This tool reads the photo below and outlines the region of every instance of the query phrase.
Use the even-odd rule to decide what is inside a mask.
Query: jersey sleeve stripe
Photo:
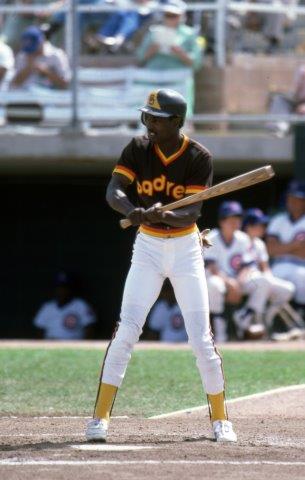
[[[187,185],[186,188],[185,193],[188,194],[193,193],[197,193],[205,190],[209,187],[206,186],[198,185]]]
[[[114,168],[113,173],[118,173],[126,176],[132,183],[136,177],[136,174],[131,170],[126,167],[121,165],[118,165]]]

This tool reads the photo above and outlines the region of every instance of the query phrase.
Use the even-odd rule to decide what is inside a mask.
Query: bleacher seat
[[[161,71],[142,69],[135,67],[125,67],[121,68],[80,68],[78,72],[78,117],[80,121],[97,125],[107,125],[112,122],[132,122],[140,120],[137,109],[143,102],[149,91],[155,88],[169,87],[174,89],[186,96],[187,84],[192,74],[190,69]],[[0,92],[0,121],[39,123],[45,125],[56,125],[61,126],[69,123],[72,115],[72,90],[52,90],[34,86],[28,90],[17,89]]]

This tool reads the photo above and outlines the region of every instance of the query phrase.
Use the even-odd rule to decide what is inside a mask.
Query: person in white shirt
[[[264,275],[257,266],[251,240],[247,234],[241,231],[243,210],[238,202],[229,201],[221,204],[219,211],[219,229],[215,229],[208,235],[213,244],[207,251],[205,255],[208,273],[207,278],[212,322],[216,341],[224,341],[228,339],[227,327],[224,315],[225,301],[237,304],[242,300],[243,295],[248,295],[245,305],[234,313],[233,317],[236,327],[237,338],[243,339],[252,325],[258,325],[257,333],[263,336],[264,328],[264,313],[268,301],[272,300],[270,282],[268,276]],[[284,303],[291,296],[292,292],[281,291],[279,295]]]
[[[14,55],[12,49],[7,45],[0,39],[0,91],[4,89],[8,84],[9,78],[12,76],[14,68]]]
[[[71,77],[71,73],[67,56],[63,50],[55,47],[49,42],[45,40],[43,32],[36,26],[32,26],[25,30],[21,37],[21,49],[16,58],[16,71],[11,83],[12,88],[18,88],[27,89],[33,86],[38,86],[55,89],[66,89],[69,85]]]
[[[188,340],[187,334],[185,329],[183,317],[180,309],[176,301],[172,287],[168,279],[166,279],[163,285],[162,292],[159,299],[154,306],[149,317],[148,326],[153,331],[158,332],[160,340],[166,342],[187,342]]]
[[[289,184],[286,199],[286,212],[275,215],[268,226],[266,242],[269,253],[272,259],[272,271],[275,276],[291,282],[295,285],[295,293],[294,300],[299,310],[305,312],[305,181],[300,181],[294,180]]]
[[[82,299],[74,296],[74,282],[73,277],[65,272],[61,272],[57,275],[56,284],[55,299],[47,302],[42,305],[35,317],[33,323],[42,337],[51,340],[79,340],[91,337],[91,327],[97,321],[91,307]]]
[[[292,282],[274,276],[269,264],[269,255],[265,243],[262,239],[265,235],[267,225],[269,221],[269,217],[263,213],[259,208],[251,208],[245,212],[243,223],[243,229],[250,237],[252,245],[252,251],[254,259],[258,268],[268,279],[270,287],[270,297],[271,303],[265,313],[265,323],[271,333],[275,316],[279,314],[282,319],[287,322],[287,316],[292,317],[291,326],[297,313],[293,311],[292,306],[288,304],[295,292],[295,287]],[[295,330],[294,335],[297,335]]]

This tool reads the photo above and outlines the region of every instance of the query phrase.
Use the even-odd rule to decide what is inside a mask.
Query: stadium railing
[[[150,91],[155,88],[170,87],[179,91],[187,97],[187,84],[193,73],[188,69],[161,71],[142,69],[134,67],[124,67],[122,68],[80,68],[78,74],[78,97],[77,116],[80,122],[93,123],[98,126],[113,122],[136,121],[140,118],[137,108]],[[55,90],[34,86],[26,90],[19,89],[0,92],[0,123],[24,121],[35,122],[45,125],[65,125],[69,123],[72,113],[72,90]]]

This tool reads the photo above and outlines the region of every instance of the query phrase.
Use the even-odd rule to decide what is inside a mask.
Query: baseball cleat
[[[107,437],[108,427],[108,422],[105,420],[96,418],[91,420],[87,423],[86,436],[87,441],[90,441],[105,442]]]
[[[226,420],[216,420],[218,421],[214,421],[212,425],[213,429],[214,437],[217,443],[218,442],[235,442],[237,441],[237,437],[233,429],[232,423],[230,421]]]

